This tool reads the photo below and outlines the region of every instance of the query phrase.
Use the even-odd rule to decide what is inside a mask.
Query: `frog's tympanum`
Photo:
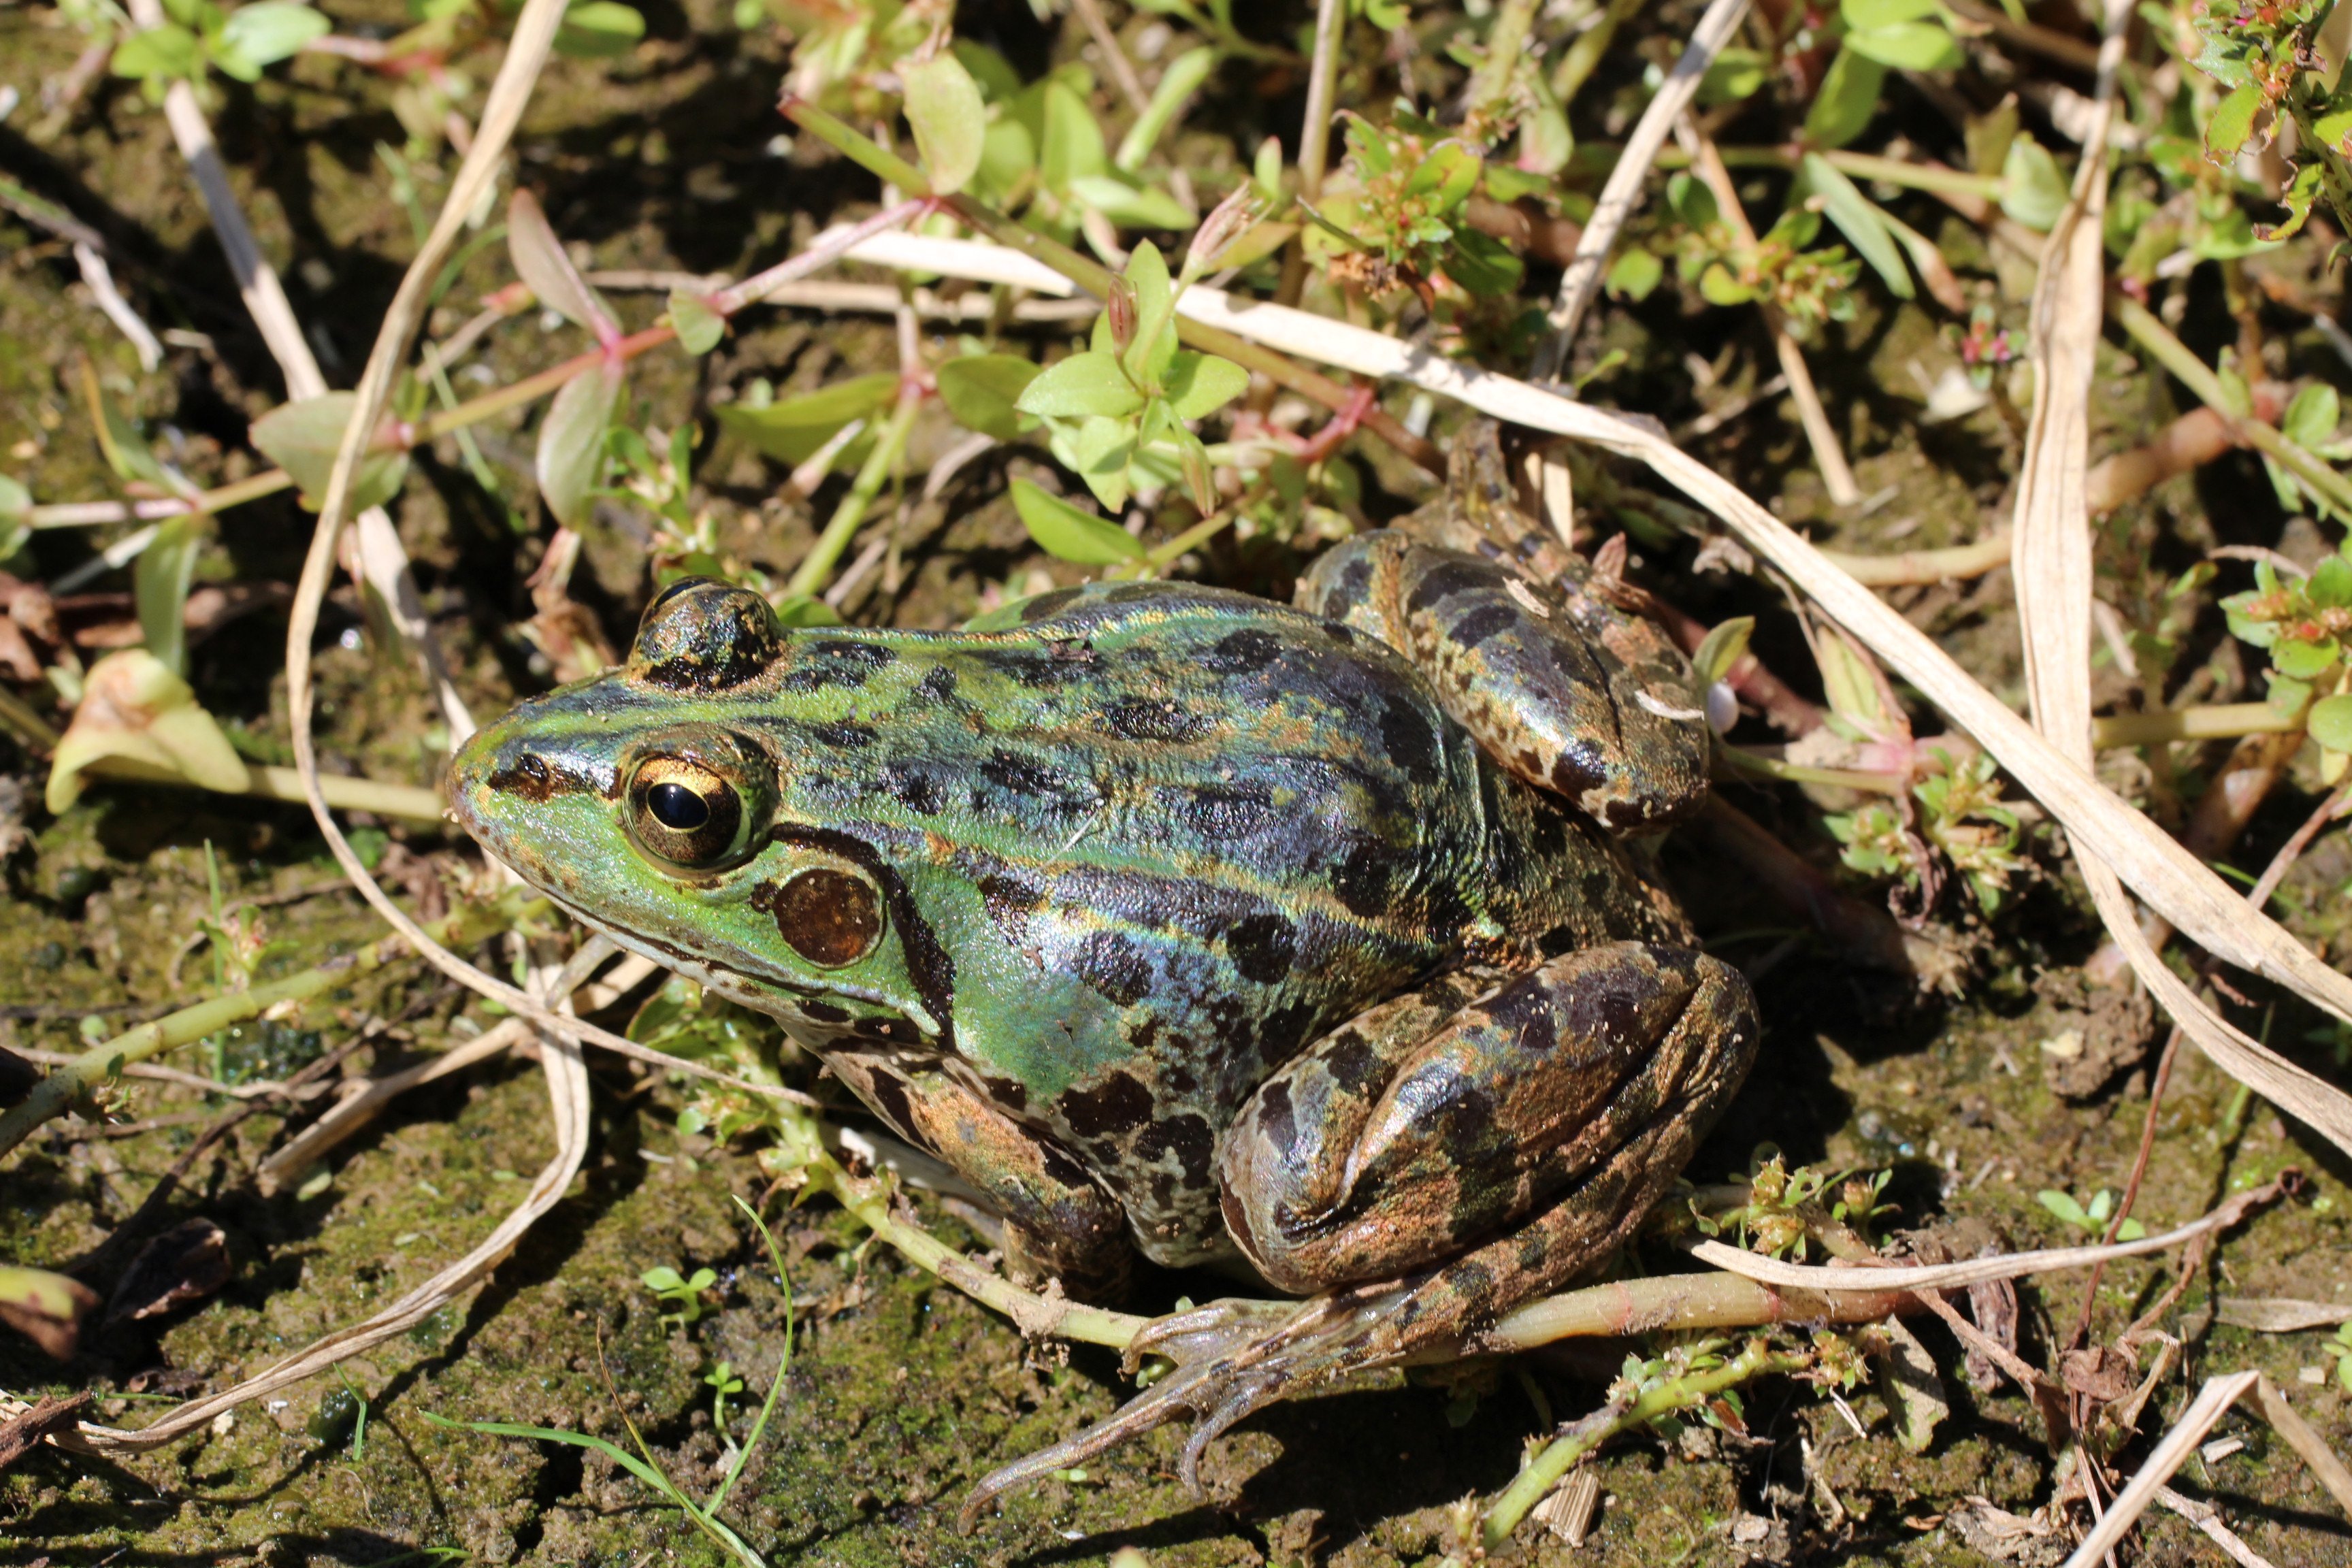
[[[1710,739],[1690,668],[1658,629],[1611,605],[1585,567],[1519,513],[1491,426],[1462,438],[1444,502],[1324,553],[1288,608],[1225,590],[1169,583],[1097,584],[1030,597],[956,632],[778,627],[758,595],[704,579],[674,583],[652,602],[625,667],[523,703],[462,750],[449,784],[457,816],[489,850],[592,928],[787,1025],[898,1135],[935,1153],[996,1204],[1014,1272],[1095,1300],[1116,1293],[1134,1252],[1167,1266],[1243,1265],[1303,1303],[1227,1301],[1159,1321],[1136,1348],[1173,1357],[1179,1368],[1097,1428],[985,1479],[968,1506],[1184,1413],[1197,1419],[1185,1472],[1210,1438],[1262,1405],[1354,1371],[1471,1352],[1501,1314],[1603,1261],[1672,1181],[1747,1073],[1759,1033],[1750,990],[1734,969],[1700,952],[1673,901],[1618,840],[1670,824],[1703,801]]]

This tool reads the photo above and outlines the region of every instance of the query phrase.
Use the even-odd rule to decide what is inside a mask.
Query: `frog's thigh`
[[[1007,1269],[1018,1282],[1034,1285],[1047,1276],[1059,1279],[1071,1298],[1090,1302],[1113,1302],[1123,1294],[1133,1253],[1124,1209],[1091,1180],[1085,1169],[1049,1140],[1020,1125],[964,1085],[940,1070],[909,1070],[899,1063],[833,1056],[829,1062],[856,1092],[902,1136],[936,1154],[991,1200],[1004,1219]]]
[[[1627,942],[1565,954],[1454,1009],[1441,988],[1377,1007],[1318,1042],[1255,1091],[1220,1151],[1224,1216],[1235,1240],[1273,1284],[1299,1294],[1404,1273],[1460,1256],[1523,1226],[1532,1237],[1560,1232],[1528,1260],[1547,1277],[1529,1289],[1549,1288],[1612,1248],[1672,1179],[1747,1074],[1759,1030],[1746,980],[1722,962],[1685,949]]]
[[[1377,637],[1407,656],[1431,679],[1442,705],[1500,764],[1531,784],[1560,794],[1593,819],[1621,830],[1654,827],[1687,816],[1704,800],[1710,743],[1702,701],[1685,662],[1659,628],[1587,595],[1579,584],[1537,587],[1503,563],[1423,542],[1391,529],[1350,539],[1320,558],[1299,585],[1298,605]]]

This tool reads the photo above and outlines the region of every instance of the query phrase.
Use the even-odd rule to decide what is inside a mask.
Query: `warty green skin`
[[[1234,593],[1172,584],[1060,590],[1011,607],[1003,629],[942,633],[829,628],[772,634],[772,647],[727,664],[751,630],[690,594],[655,608],[628,667],[523,703],[468,743],[452,773],[457,815],[490,850],[595,929],[789,1025],[905,1137],[932,1142],[906,1098],[930,1075],[943,1075],[1077,1164],[1122,1207],[1143,1254],[1174,1266],[1231,1256],[1215,1174],[1219,1139],[1266,1076],[1339,1022],[1438,972],[1477,962],[1505,967],[1620,937],[1685,940],[1681,920],[1622,851],[1586,820],[1490,763],[1402,657],[1347,626]],[[739,866],[685,875],[636,849],[623,816],[625,785],[639,758],[684,751],[752,782],[763,844]],[[775,890],[809,866],[861,868],[884,891],[884,936],[868,956],[838,969],[808,963],[778,927]],[[711,690],[709,672],[755,665],[746,679]]]

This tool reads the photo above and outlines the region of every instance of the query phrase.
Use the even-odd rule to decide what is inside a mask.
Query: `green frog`
[[[1290,605],[1184,583],[1090,583],[1013,603],[959,631],[780,627],[759,595],[703,578],[671,584],[651,602],[625,667],[522,703],[463,747],[447,784],[456,817],[492,853],[589,926],[733,1000],[779,1017],[894,1133],[938,1156],[994,1203],[1010,1271],[1087,1300],[1116,1297],[1132,1258],[1240,1270],[1301,1301],[1228,1300],[1157,1321],[1129,1354],[1166,1354],[1178,1368],[1107,1421],[982,1480],[965,1508],[1188,1414],[1187,1480],[1208,1440],[1262,1405],[1360,1370],[1471,1353],[1501,1315],[1604,1261],[1677,1173],[1749,1068],[1760,1030],[1738,972],[1703,952],[1637,844],[1703,801],[1710,744],[1702,696],[1682,655],[1520,510],[1492,425],[1458,438],[1444,499],[1399,526],[1354,537],[1318,558]]]

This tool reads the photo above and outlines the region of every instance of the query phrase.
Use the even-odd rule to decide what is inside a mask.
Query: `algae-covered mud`
[[[1646,1237],[1599,1279],[1631,1299],[1696,1267],[1682,1248],[1717,1238],[1816,1263],[1875,1246],[1908,1261],[2158,1234],[2264,1193],[2198,1245],[1907,1304],[1899,1327],[1750,1310],[1728,1327],[1639,1331],[1637,1323],[1455,1365],[1390,1368],[1271,1407],[1208,1444],[1198,1489],[1179,1426],[957,1512],[984,1476],[1072,1436],[1136,1394],[1116,1351],[1056,1336],[1060,1298],[1009,1291],[1003,1229],[954,1180],[866,1184],[887,1130],[768,1024],[642,967],[582,1012],[662,1051],[804,1093],[814,1111],[593,1050],[580,1167],[508,1257],[421,1319],[147,1451],[82,1451],[71,1423],[137,1429],[401,1301],[492,1232],[562,1152],[542,1052],[511,1014],[381,942],[307,809],[228,790],[198,747],[142,752],[147,782],[98,765],[78,791],[52,783],[91,736],[215,738],[241,766],[291,767],[285,636],[334,428],[289,443],[284,347],[255,325],[162,100],[176,80],[216,139],[226,190],[278,274],[319,374],[349,389],[436,217],[515,25],[499,6],[0,8],[0,1262],[81,1282],[77,1336],[48,1352],[0,1326],[0,1400],[88,1397],[42,1440],[0,1403],[0,1563],[2062,1563],[2210,1377],[2260,1371],[2316,1435],[2352,1450],[2352,1160],[2167,1024],[2110,950],[2051,802],[2036,800],[1685,497],[1584,447],[1531,468],[1518,500],[1570,523],[1597,582],[1694,649],[1720,723],[1714,810],[1644,849],[1704,947],[1752,983],[1759,1063]],[[369,871],[495,977],[546,981],[581,933],[435,816],[457,707],[482,720],[625,657],[662,584],[720,575],[763,595],[789,624],[951,627],[1106,573],[1202,582],[1284,600],[1335,542],[1415,510],[1468,412],[1401,384],[1178,369],[1145,239],[1181,275],[1197,223],[1223,210],[1237,242],[1194,272],[1516,377],[1546,368],[1544,312],[1608,176],[1700,21],[1700,8],[1450,0],[1263,7],[1072,2],[577,6],[421,325],[438,348],[394,394],[399,488],[384,497],[446,695],[373,590],[340,577],[324,598],[310,664],[327,772],[421,793],[367,797],[342,820]],[[2038,426],[2025,363],[2042,239],[2066,202],[2096,85],[2093,9],[1759,5],[1721,49],[1554,369],[1594,405],[1663,423],[1688,451],[1850,564],[1969,674],[2021,710],[2025,644],[2008,551],[2022,457]],[[2344,774],[2340,217],[2258,235],[2323,139],[2256,133],[2334,101],[2282,39],[2327,33],[2324,5],[2237,20],[2142,8],[2107,145],[2110,299],[2090,366],[2091,689],[2101,779],[2341,971],[2352,837],[2320,812]],[[2352,1563],[2351,1500],[2242,1403],[2206,1433],[2117,1563]],[[1126,272],[1098,332],[1094,306],[849,261],[736,310],[720,279],[782,261],[912,188],[873,173],[902,155],[972,206],[900,216],[935,237],[1003,214]],[[2167,948],[2231,1022],[2327,1086],[2352,1079],[2352,1030],[2294,988]],[[1111,1306],[1153,1316],[1247,1290],[1230,1273],[1140,1267]],[[1540,1507],[1493,1528],[1498,1499],[1549,1444],[1603,1430]],[[193,720],[102,719],[130,655],[152,660]],[[78,1054],[158,1022],[173,1043],[46,1104]],[[569,363],[574,386],[626,361],[609,408],[504,393]],[[1662,1397],[1752,1351],[1778,1369],[1704,1396]],[[918,1231],[964,1256],[999,1308],[926,1268]],[[300,996],[184,1029],[184,1009],[276,986]],[[1118,378],[1059,402],[1026,395],[1040,363]],[[212,514],[141,555],[143,525],[194,491]],[[344,1137],[299,1144],[347,1096],[380,1093]],[[634,1470],[698,1504],[726,1493],[702,1530]]]

